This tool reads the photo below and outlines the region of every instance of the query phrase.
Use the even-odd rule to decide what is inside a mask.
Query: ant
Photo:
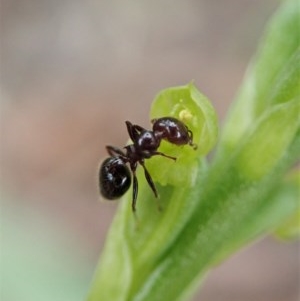
[[[131,184],[131,173],[133,178],[132,211],[136,212],[136,203],[138,192],[138,181],[136,175],[136,171],[138,163],[143,167],[145,176],[148,183],[156,198],[159,196],[153,181],[145,165],[144,161],[156,155],[159,155],[176,161],[176,158],[157,151],[160,145],[162,139],[179,146],[188,144],[196,149],[197,145],[193,143],[193,134],[183,122],[173,117],[164,117],[151,120],[152,126],[152,130],[147,130],[138,125],[135,125],[128,121],[125,122],[129,136],[133,143],[124,147],[125,151],[113,146],[105,146],[110,157],[104,160],[100,168],[99,175],[100,194],[107,199],[112,200],[120,198],[129,188]],[[126,164],[129,163],[130,171]]]

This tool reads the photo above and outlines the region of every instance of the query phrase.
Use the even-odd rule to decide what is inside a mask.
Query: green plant
[[[237,98],[228,116],[213,158],[208,163],[205,157],[215,144],[217,136],[217,122],[214,110],[207,99],[191,84],[164,90],[156,97],[151,110],[151,117],[171,115],[182,118],[193,132],[199,147],[196,152],[187,146],[179,149],[167,143],[162,145],[161,151],[179,157],[176,163],[160,158],[152,158],[147,165],[158,186],[163,212],[158,212],[153,196],[143,177],[139,173],[139,197],[137,206],[139,222],[135,221],[130,207],[131,193],[126,194],[120,205],[110,230],[106,244],[89,293],[88,301],[110,300],[117,301],[163,301],[186,300],[206,274],[212,267],[252,241],[277,229],[277,234],[287,237],[295,235],[299,226],[299,171],[293,167],[299,158],[300,148],[300,80],[299,75],[300,65],[299,28],[300,10],[298,0],[290,0],[284,2],[269,24],[258,52],[251,64]]]

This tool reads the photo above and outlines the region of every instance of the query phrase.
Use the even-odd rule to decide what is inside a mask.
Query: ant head
[[[154,119],[151,121],[153,124],[153,131],[156,137],[158,137],[176,145],[183,145],[187,144],[191,145],[194,149],[197,147],[192,141],[193,141],[193,137],[192,133],[183,122],[173,117],[161,117],[163,118]]]

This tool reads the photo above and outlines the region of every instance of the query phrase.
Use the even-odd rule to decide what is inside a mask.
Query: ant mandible
[[[193,134],[183,122],[173,117],[164,117],[151,120],[152,126],[152,130],[147,130],[138,125],[135,125],[128,121],[125,122],[129,136],[133,143],[124,147],[125,152],[118,148],[113,146],[105,146],[110,157],[104,160],[100,168],[99,175],[100,194],[107,199],[112,200],[120,198],[129,188],[131,184],[131,173],[133,178],[132,211],[136,212],[136,203],[138,192],[138,181],[136,175],[136,170],[139,163],[143,168],[146,179],[155,196],[159,197],[153,181],[144,163],[145,159],[149,159],[153,156],[158,155],[171,159],[175,161],[176,158],[157,151],[160,145],[162,139],[179,146],[188,144],[196,149],[197,145],[193,143]],[[128,162],[130,169],[127,166]]]

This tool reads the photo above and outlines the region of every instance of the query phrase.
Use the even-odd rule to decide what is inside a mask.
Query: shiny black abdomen
[[[112,200],[120,198],[129,188],[131,184],[131,173],[129,169],[120,157],[108,157],[102,164],[100,168],[99,175],[99,185],[101,194],[107,199]]]

